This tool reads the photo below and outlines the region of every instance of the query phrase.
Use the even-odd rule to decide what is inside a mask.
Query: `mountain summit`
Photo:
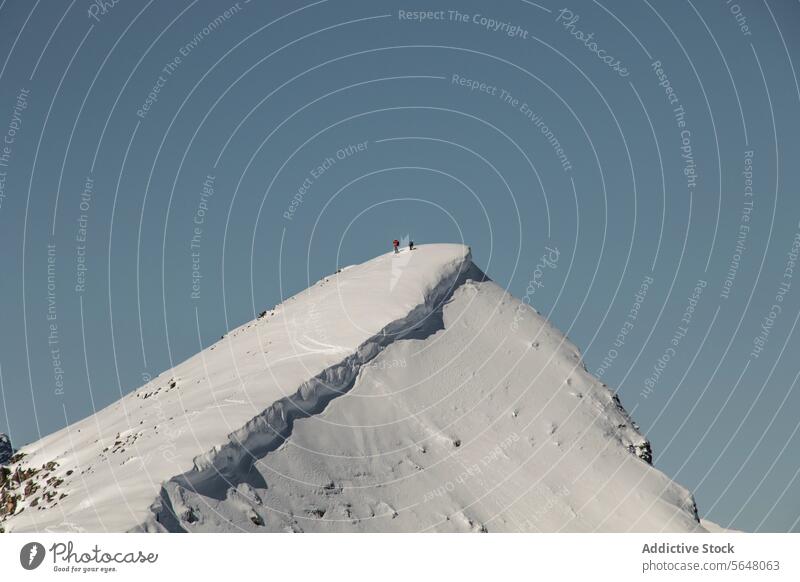
[[[8,531],[588,531],[702,531],[692,495],[650,465],[650,447],[611,390],[585,370],[577,348],[535,311],[490,280],[473,264],[468,247],[442,244],[382,255],[363,264],[342,269],[231,332],[217,342],[103,410],[20,450],[3,484],[0,525]]]

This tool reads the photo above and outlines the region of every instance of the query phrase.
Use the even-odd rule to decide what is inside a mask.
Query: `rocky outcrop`
[[[0,433],[0,465],[7,464],[13,455],[14,453],[9,437],[7,435]]]

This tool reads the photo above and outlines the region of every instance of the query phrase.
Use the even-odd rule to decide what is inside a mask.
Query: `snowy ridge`
[[[12,475],[0,484],[0,527],[8,531],[127,531],[143,523],[152,514],[149,509],[165,481],[191,470],[198,456],[228,442],[228,436],[311,378],[338,363],[391,322],[402,319],[427,298],[440,282],[470,264],[469,249],[462,245],[431,245],[415,252],[387,253],[364,263],[343,268],[223,336],[218,341],[96,413],[20,449],[8,468]]]
[[[363,344],[357,352],[297,390],[297,410],[288,421],[286,404],[231,437],[235,456],[215,458],[215,465],[167,481],[144,531],[477,531],[703,531],[692,495],[650,466],[651,448],[614,393],[585,370],[577,347],[539,315],[472,268],[451,286],[446,280],[427,302],[387,328],[389,342],[381,332]],[[395,328],[409,329],[410,333],[392,334]],[[415,322],[426,321],[412,332]]]
[[[354,353],[305,382],[292,394],[277,401],[230,435],[227,443],[197,457],[192,470],[167,481],[151,509],[153,515],[134,531],[185,531],[180,525],[181,519],[192,519],[191,513],[182,502],[184,489],[206,496],[221,499],[229,488],[248,481],[253,476],[252,463],[281,446],[291,434],[295,420],[321,413],[333,399],[346,393],[352,388],[362,367],[370,362],[395,340],[427,337],[443,326],[436,316],[442,305],[464,281],[471,279],[482,280],[486,277],[471,261],[471,256],[468,251],[462,258],[454,262],[445,269],[443,278],[431,288],[425,290],[423,302],[415,307],[407,316],[392,322],[359,346]]]

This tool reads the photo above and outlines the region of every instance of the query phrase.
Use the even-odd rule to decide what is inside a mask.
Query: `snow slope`
[[[472,264],[468,248],[459,245],[424,245],[416,251],[384,255],[326,278],[102,411],[20,450],[25,456],[12,468],[21,483],[6,484],[4,496],[15,495],[16,507],[0,524],[8,531],[62,530],[119,531],[702,531],[691,494],[649,465],[649,445],[609,390],[584,370],[577,348],[535,312],[489,280]]]

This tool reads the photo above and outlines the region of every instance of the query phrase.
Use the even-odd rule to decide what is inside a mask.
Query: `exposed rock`
[[[652,465],[653,457],[651,445],[649,441],[645,439],[643,442],[636,445],[631,445],[630,448],[631,452],[637,456],[642,460],[648,464]]]
[[[7,435],[0,433],[0,465],[7,464],[13,455],[14,453],[9,437]]]
[[[12,514],[16,511],[17,503],[17,497],[12,494],[6,496],[4,506],[0,507],[0,511],[4,512],[6,514]]]

